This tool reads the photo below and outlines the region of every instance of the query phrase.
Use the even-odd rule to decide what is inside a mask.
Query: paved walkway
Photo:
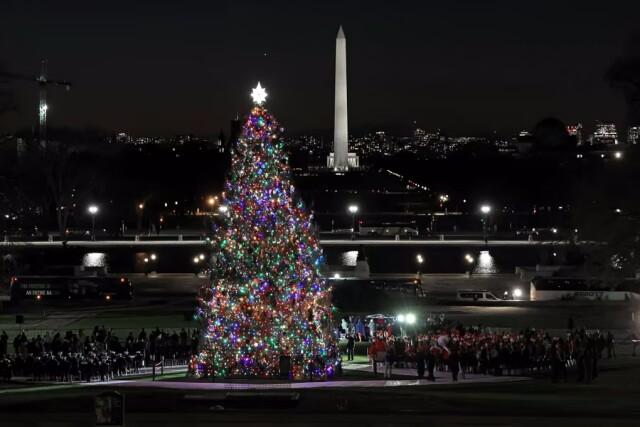
[[[178,390],[294,390],[328,388],[378,388],[408,386],[433,386],[449,384],[489,383],[522,381],[529,379],[524,377],[513,377],[467,376],[466,380],[461,378],[457,383],[453,383],[449,377],[438,377],[435,382],[422,379],[361,380],[337,380],[310,382],[272,383],[231,383],[202,381],[198,382],[131,380],[109,381],[109,383],[92,383],[92,385],[105,385],[123,387],[167,389]]]
[[[464,379],[460,377],[458,383],[453,382],[449,373],[437,372],[435,381],[429,381],[425,379],[417,379],[414,369],[397,368],[393,372],[394,379],[383,379],[379,373],[380,379],[363,379],[293,382],[277,382],[265,383],[247,382],[199,381],[152,381],[145,379],[117,380],[106,383],[94,383],[90,385],[115,385],[119,387],[151,388],[181,390],[292,390],[326,388],[378,388],[408,386],[429,386],[449,384],[491,383],[524,381],[530,379],[526,377],[497,377],[485,375],[478,375],[468,374]],[[344,370],[367,372],[372,373],[372,368],[370,364],[345,362]],[[412,377],[403,380],[397,377]]]
[[[406,386],[429,386],[482,383],[498,383],[524,381],[530,379],[526,377],[499,377],[469,374],[464,378],[460,377],[458,382],[453,382],[450,373],[436,372],[436,381],[429,381],[425,379],[417,379],[415,369],[395,368],[393,372],[394,379],[384,379],[380,373],[376,379],[363,379],[287,382],[225,382],[221,380],[213,381],[182,381],[178,380],[170,381],[154,381],[147,378],[133,378],[121,377],[115,380],[104,381],[62,383],[50,381],[42,381],[32,385],[32,380],[25,378],[16,378],[17,382],[23,385],[23,387],[0,390],[0,395],[7,394],[46,390],[51,388],[91,387],[114,386],[121,388],[150,388],[172,390],[196,391],[217,390],[231,391],[263,390],[292,390],[342,388],[382,388]],[[344,369],[348,371],[372,372],[371,364],[345,362]],[[165,374],[173,374],[186,373],[186,367],[177,367],[165,368]],[[147,375],[151,372],[140,372]],[[383,372],[381,363],[380,372]],[[397,377],[409,377],[407,379]]]

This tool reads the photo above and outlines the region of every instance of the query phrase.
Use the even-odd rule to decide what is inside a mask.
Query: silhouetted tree
[[[12,92],[8,89],[8,79],[4,78],[3,75],[6,71],[4,64],[0,61],[0,117],[6,113],[15,109],[15,106]]]
[[[623,93],[627,104],[628,121],[628,125],[636,125],[640,124],[640,32],[631,38],[624,56],[617,58],[605,74],[605,78],[612,87],[620,89]]]
[[[591,164],[588,169],[576,170],[568,184],[572,188],[570,204],[571,208],[571,223],[578,231],[579,240],[595,241],[601,243],[588,249],[585,266],[592,274],[633,276],[640,268],[640,202],[634,197],[630,197],[628,191],[640,181],[633,157],[629,157],[629,163],[624,165],[618,164],[613,165]]]
[[[565,124],[557,118],[550,117],[544,119],[537,123],[532,132],[535,150],[542,150],[546,151],[551,150],[562,150],[571,148],[571,140],[569,137]]]

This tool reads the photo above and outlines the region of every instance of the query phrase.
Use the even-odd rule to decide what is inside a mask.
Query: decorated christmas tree
[[[215,260],[211,282],[202,296],[200,315],[204,322],[203,336],[199,354],[193,358],[191,369],[195,376],[218,377],[240,376],[261,377],[281,376],[283,370],[293,379],[331,376],[335,372],[337,351],[331,328],[330,287],[319,275],[322,253],[312,229],[311,219],[302,202],[295,194],[291,180],[287,157],[278,134],[282,129],[262,105],[267,95],[259,83],[252,93],[254,107],[244,123],[241,135],[234,149],[230,176],[226,183],[221,209],[222,223],[215,231],[213,250]]]

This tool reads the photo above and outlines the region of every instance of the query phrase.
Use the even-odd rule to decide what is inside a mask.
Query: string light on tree
[[[196,377],[275,377],[280,375],[281,357],[290,358],[290,378],[300,379],[309,376],[325,378],[333,375],[337,366],[337,349],[331,326],[330,286],[318,275],[323,258],[317,238],[312,231],[311,218],[295,193],[283,144],[279,137],[280,126],[262,105],[268,95],[259,83],[252,91],[254,106],[243,126],[242,133],[233,151],[232,166],[220,203],[218,218],[221,224],[216,226],[212,252],[217,255],[211,261],[212,281],[201,290],[199,315],[204,322],[200,353],[192,359],[190,370]]]

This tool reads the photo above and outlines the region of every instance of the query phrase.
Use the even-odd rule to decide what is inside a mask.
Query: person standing
[[[376,336],[376,324],[373,318],[371,318],[368,325],[369,327],[369,336],[371,341],[373,341]]]
[[[355,338],[354,337],[350,332],[347,336],[347,357],[348,361],[353,361],[354,359]]]
[[[430,346],[426,354],[426,365],[428,374],[427,379],[431,381],[435,381],[434,371],[437,360],[441,352],[435,341],[432,341]]]
[[[0,335],[0,357],[2,357],[8,353],[8,337],[7,333],[3,329],[2,335]]]
[[[452,382],[458,382],[458,376],[460,368],[460,359],[458,350],[457,346],[450,349],[451,351],[448,358],[448,363],[452,376]]]
[[[607,355],[608,359],[614,358],[615,359],[616,358],[615,347],[615,340],[613,335],[611,331],[610,330],[607,334],[606,343],[607,351]]]
[[[428,350],[426,344],[424,340],[420,339],[416,347],[416,363],[417,375],[420,380],[424,377],[425,370],[426,354]]]
[[[346,318],[343,318],[341,321],[341,333],[342,331],[345,335],[345,336],[349,334],[349,326]]]
[[[560,378],[565,384],[567,381],[567,368],[568,358],[567,353],[568,349],[567,348],[567,344],[561,339],[560,339],[557,347],[558,351],[558,355],[560,363]]]
[[[374,373],[377,373],[377,363],[384,363],[386,359],[386,345],[384,339],[380,337],[376,337],[373,344],[373,353],[374,369]]]
[[[583,382],[585,378],[586,372],[585,360],[586,348],[584,338],[582,334],[577,338],[575,346],[576,366],[578,374],[577,381],[579,382]]]
[[[362,342],[365,338],[365,326],[361,319],[359,318],[358,317],[355,325],[356,331],[356,336],[359,342]]]
[[[557,383],[560,375],[560,365],[561,363],[559,351],[559,347],[558,343],[554,343],[550,348],[547,356],[550,361],[551,365],[551,379],[552,383]]]
[[[371,341],[371,343],[368,348],[368,355],[372,365],[373,375],[377,374],[376,348],[377,340],[374,336],[372,336]]]
[[[584,368],[585,376],[584,381],[588,384],[592,382],[593,376],[593,363],[594,365],[593,359],[595,356],[595,351],[593,341],[590,337],[586,337],[585,349],[584,352]]]
[[[389,339],[386,344],[385,348],[384,365],[384,377],[388,379],[392,378],[392,372],[393,364],[395,361],[395,355],[396,353],[395,348],[395,344],[393,339]]]

